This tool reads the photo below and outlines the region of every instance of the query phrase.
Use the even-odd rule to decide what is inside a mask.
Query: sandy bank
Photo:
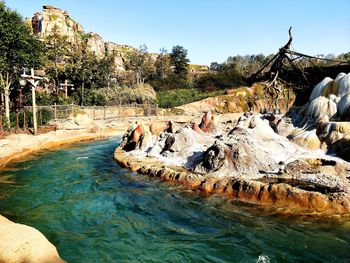
[[[37,152],[41,150],[57,148],[58,147],[75,142],[92,140],[105,138],[109,136],[114,136],[121,135],[121,130],[111,128],[100,131],[92,132],[88,129],[80,130],[59,130],[36,136],[24,134],[15,134],[8,137],[0,141],[0,168],[12,161],[17,160],[24,158],[33,153]]]

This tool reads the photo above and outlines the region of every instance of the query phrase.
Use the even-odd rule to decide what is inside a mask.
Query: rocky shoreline
[[[288,177],[275,177],[272,173],[270,177],[261,177],[256,179],[252,179],[241,177],[219,177],[214,174],[208,174],[204,176],[200,174],[192,172],[182,167],[168,165],[158,159],[149,157],[136,156],[129,152],[124,152],[120,146],[116,150],[114,156],[119,165],[132,171],[158,179],[179,184],[191,190],[197,190],[205,194],[218,194],[228,198],[259,205],[266,205],[284,209],[288,212],[307,214],[345,214],[350,213],[350,197],[349,192],[338,191],[333,189],[328,185],[319,185],[310,183],[304,181],[305,188],[303,190],[303,182],[295,180],[293,185],[293,179]],[[305,190],[308,186],[310,190]]]
[[[134,171],[167,181],[171,181],[206,194],[219,194],[229,198],[259,205],[265,205],[288,211],[292,210],[296,213],[350,214],[350,165],[349,161],[350,137],[349,123],[350,101],[350,74],[341,73],[335,80],[322,81],[315,87],[308,103],[299,109],[292,108],[283,116],[278,111],[261,113],[248,112],[236,118],[218,114],[214,115],[209,111],[205,113],[200,123],[157,122],[132,125],[125,134],[121,144],[115,151],[115,158],[120,165]]]

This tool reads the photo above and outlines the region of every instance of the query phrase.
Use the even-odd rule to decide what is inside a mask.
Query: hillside
[[[82,39],[83,34],[87,37],[87,43],[88,49],[94,53],[99,58],[103,58],[108,50],[108,54],[114,54],[114,61],[116,73],[121,73],[126,71],[125,62],[128,61],[130,53],[139,51],[134,47],[126,45],[123,45],[104,40],[98,33],[91,32],[87,33],[84,31],[83,26],[70,17],[68,12],[58,8],[48,5],[44,5],[42,11],[35,13],[31,20],[27,18],[27,23],[32,27],[33,33],[43,40],[48,38],[53,33],[53,29],[57,27],[62,36],[66,36],[68,42],[72,44],[79,43]],[[190,67],[192,74],[203,73],[203,71],[208,71],[208,66],[204,65],[194,65]],[[150,53],[148,55],[151,61],[156,61],[158,54]]]

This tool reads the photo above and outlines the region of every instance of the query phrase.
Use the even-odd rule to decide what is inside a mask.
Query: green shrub
[[[52,94],[48,94],[43,92],[41,93],[37,92],[36,95],[36,101],[37,105],[52,105],[56,102],[56,98],[57,96]]]
[[[229,89],[229,88],[238,87],[244,85],[245,83],[243,79],[239,74],[232,70],[231,71],[227,70],[226,71],[209,73],[201,76],[194,81],[194,87],[198,89],[203,91],[207,91],[212,92],[210,91]]]
[[[150,82],[150,83],[154,88],[157,91],[176,90],[181,89],[190,89],[192,88],[192,84],[189,79],[180,78],[174,75],[170,75],[168,78],[160,79],[155,80]]]
[[[87,105],[106,105],[106,103],[116,100],[118,100],[122,102],[131,103],[133,102],[142,103],[148,100],[153,101],[156,99],[156,93],[151,85],[147,84],[139,84],[131,87],[123,86],[112,87],[108,89],[106,88],[97,89],[93,89],[88,92],[85,97],[85,101]]]

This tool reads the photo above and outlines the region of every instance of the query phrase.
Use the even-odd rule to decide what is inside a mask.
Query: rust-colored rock
[[[285,183],[265,182],[240,178],[230,178],[226,177],[220,179],[215,176],[208,175],[204,176],[189,172],[177,167],[173,168],[166,167],[162,163],[155,159],[150,158],[146,159],[141,159],[121,150],[118,147],[115,152],[115,158],[121,166],[155,178],[176,183],[182,185],[187,188],[200,191],[205,194],[220,194],[228,198],[235,199],[254,204],[272,206],[281,208],[288,212],[292,210],[296,213],[302,213],[341,214],[350,213],[350,200],[349,196],[341,192],[325,194],[315,191],[307,191],[290,185]]]

